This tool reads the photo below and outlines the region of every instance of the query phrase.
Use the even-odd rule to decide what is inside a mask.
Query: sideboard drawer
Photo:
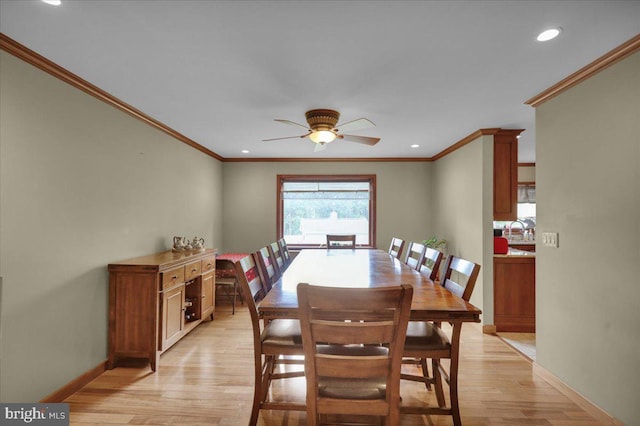
[[[189,263],[185,267],[185,279],[188,280],[192,279],[200,275],[201,275],[201,262],[199,259],[198,261]]]
[[[177,284],[185,282],[185,266],[169,270],[162,273],[162,286],[161,290],[169,289]]]
[[[204,273],[212,270],[215,269],[215,256],[211,256],[213,257],[209,257],[202,260],[202,273]]]

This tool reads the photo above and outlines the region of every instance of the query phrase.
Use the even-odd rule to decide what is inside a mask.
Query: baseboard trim
[[[535,362],[532,362],[532,368],[533,374],[539,376],[589,414],[599,423],[603,425],[620,426],[624,426],[624,423],[612,416],[582,395],[573,389],[552,373]]]
[[[76,392],[106,371],[107,363],[107,359],[95,367],[87,371],[61,388],[39,401],[42,403],[56,403],[61,402]]]
[[[490,334],[494,335],[497,333],[497,329],[496,325],[491,324],[489,325],[484,325],[482,326],[482,330],[483,334]]]

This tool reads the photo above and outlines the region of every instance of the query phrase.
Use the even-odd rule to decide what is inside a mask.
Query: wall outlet
[[[544,246],[558,248],[559,246],[559,242],[558,244],[559,237],[558,233],[546,232],[544,232],[542,236],[542,241]]]

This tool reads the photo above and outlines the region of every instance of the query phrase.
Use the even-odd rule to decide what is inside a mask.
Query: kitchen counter
[[[527,241],[523,240],[513,240],[506,239],[508,240],[508,244],[511,245],[517,246],[518,245],[535,245],[536,241],[534,240]]]
[[[494,254],[494,258],[507,258],[512,257],[535,258],[535,252],[521,250],[514,248],[510,247],[508,250],[507,254]]]

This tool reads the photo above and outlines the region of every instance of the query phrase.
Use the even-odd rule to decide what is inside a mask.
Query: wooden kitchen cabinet
[[[520,250],[531,252],[535,252],[536,250],[535,242],[531,242],[530,244],[525,244],[521,243],[515,244],[509,244],[509,247]]]
[[[169,251],[132,259],[108,265],[109,277],[109,338],[108,368],[113,369],[120,358],[141,358],[148,359],[152,370],[156,371],[161,354],[177,342],[207,317],[213,319],[215,306],[215,249],[207,249],[198,253],[174,253]]]
[[[494,168],[493,191],[493,209],[495,221],[512,221],[517,219],[517,206],[518,162],[518,141],[517,136],[524,130],[520,129],[511,130],[501,129],[494,136]]]
[[[535,256],[523,256],[495,255],[494,260],[494,323],[498,332],[535,332]]]

